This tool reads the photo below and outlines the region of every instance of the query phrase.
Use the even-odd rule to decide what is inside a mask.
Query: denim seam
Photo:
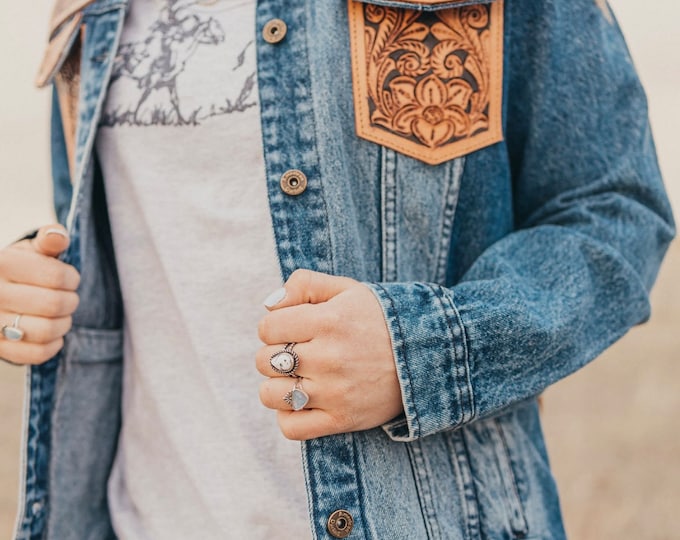
[[[463,353],[462,362],[465,375],[465,388],[467,392],[467,397],[468,401],[467,405],[469,410],[466,415],[464,407],[461,411],[462,416],[461,423],[467,423],[476,417],[474,393],[471,377],[471,372],[469,360],[470,350],[468,334],[459,311],[456,306],[453,300],[453,294],[449,295],[445,294],[443,287],[439,287],[443,297],[441,301],[446,300],[450,306],[455,317],[455,321],[461,333],[460,337]],[[456,354],[454,344],[454,355]],[[451,336],[453,337],[455,341],[455,336]]]
[[[440,236],[439,251],[435,274],[433,278],[436,283],[444,284],[446,278],[447,266],[454,220],[459,197],[461,181],[465,162],[465,157],[453,160],[447,164],[447,169],[451,177],[447,187]]]
[[[320,186],[320,192],[319,196],[324,207],[325,213],[326,234],[328,243],[328,249],[332,274],[337,274],[334,255],[333,242],[328,216],[330,215],[324,184],[322,180],[321,167],[321,157],[319,153],[319,149],[318,142],[321,138],[314,105],[314,101],[311,96],[315,93],[311,89],[309,99],[312,111],[308,114],[314,127],[315,139],[313,142],[314,152],[316,159],[316,167],[319,173],[318,181]],[[314,43],[310,42],[310,34],[308,30],[308,24],[303,25],[305,36],[305,41],[307,48],[305,59],[305,64],[309,67],[308,51],[312,49]],[[314,79],[309,75],[309,83],[311,88]],[[308,15],[305,9],[305,17]]]
[[[471,401],[471,395],[469,384],[463,384],[462,379],[469,380],[469,369],[465,358],[459,359],[456,350],[456,344],[458,340],[454,333],[452,323],[447,313],[446,305],[444,303],[444,295],[442,287],[429,285],[434,295],[440,303],[442,314],[448,328],[451,340],[450,341],[451,355],[454,361],[454,367],[453,371],[454,383],[459,410],[459,419],[451,418],[451,421],[457,425],[447,427],[456,427],[466,422],[468,415],[465,410],[466,406],[463,400],[463,391],[467,389],[467,404]],[[464,334],[461,332],[461,338],[464,342]],[[462,349],[465,357],[465,348]]]
[[[366,500],[364,496],[361,481],[361,467],[360,467],[357,459],[358,451],[356,444],[356,436],[352,433],[346,434],[351,438],[352,444],[352,460],[354,463],[354,469],[356,477],[357,493],[357,498],[359,509],[359,517],[363,525],[364,536],[369,538],[373,537],[372,530],[366,520],[365,515],[367,514],[364,510],[362,502]]]
[[[396,322],[398,333],[399,331],[401,357],[403,358],[402,364],[406,370],[410,385],[412,384],[413,378],[409,365],[407,357],[406,348],[403,330],[400,318],[393,300],[386,289],[381,284],[377,283],[375,285],[381,290],[390,304],[390,308],[393,313],[393,316]],[[415,411],[414,423],[418,425],[414,426],[414,432],[410,435],[414,438],[420,437],[421,429],[419,415],[415,401],[413,398],[413,392],[410,388],[409,396],[414,413]],[[407,424],[410,432],[410,426],[408,420],[408,414],[406,414]]]
[[[460,451],[456,448],[458,445],[454,443],[454,448],[458,466],[461,470],[464,465],[467,478],[467,482],[463,479],[463,488],[466,502],[467,518],[466,522],[468,535],[469,540],[476,540],[481,537],[480,514],[480,503],[470,463],[470,453],[466,438],[466,430],[460,430],[455,433],[462,447]]]
[[[80,207],[83,194],[82,186],[84,178],[88,173],[94,175],[91,155],[97,130],[97,124],[107,92],[107,88],[113,69],[113,59],[109,58],[109,63],[101,80],[101,85],[88,127],[81,125],[80,118],[82,111],[79,112],[77,134],[76,138],[80,152],[80,163],[78,163],[79,152],[76,152],[76,163],[74,169],[73,185],[75,192],[67,219],[67,228],[70,232],[78,207]],[[119,19],[116,23],[116,31],[109,49],[111,57],[117,51],[121,38],[124,25],[125,10],[118,7],[118,15]],[[80,145],[80,129],[89,128],[88,138]],[[87,31],[89,21],[85,19],[84,24]],[[117,11],[115,10],[107,10],[104,15]],[[78,105],[80,110],[80,96]]]
[[[398,275],[396,210],[397,186],[395,175],[396,167],[396,156],[394,151],[381,146],[381,194],[382,246],[383,250],[382,257],[382,280],[386,282],[396,281]]]
[[[519,534],[523,537],[529,534],[529,529],[521,499],[519,492],[519,488],[512,463],[509,448],[503,428],[498,418],[494,418],[494,423],[502,445],[502,451],[504,452],[507,459],[509,469],[511,484],[517,504],[519,514],[522,521],[522,528],[516,531],[513,526],[511,528],[514,535]]]

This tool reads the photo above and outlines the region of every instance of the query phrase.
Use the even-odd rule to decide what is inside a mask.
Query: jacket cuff
[[[401,388],[404,414],[382,426],[392,440],[404,442],[411,441],[445,430],[455,428],[469,421],[474,415],[474,406],[468,359],[468,347],[465,329],[452,298],[452,291],[435,284],[419,283],[367,283],[381,304],[392,344],[393,354]]]
[[[40,229],[36,229],[32,231],[27,233],[21,237],[13,241],[12,244],[13,244],[26,240],[32,239],[37,237],[39,230]]]

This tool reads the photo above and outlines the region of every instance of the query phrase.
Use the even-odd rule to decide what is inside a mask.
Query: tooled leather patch
[[[348,0],[352,54],[353,86],[357,135],[430,164],[437,164],[469,153],[502,140],[501,112],[502,98],[503,34],[503,2],[499,0],[491,4],[478,4],[427,12],[407,9],[386,7]]]

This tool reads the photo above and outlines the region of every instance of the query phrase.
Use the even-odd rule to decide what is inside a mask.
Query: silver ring
[[[293,411],[298,411],[303,409],[309,402],[309,396],[302,388],[302,378],[298,378],[295,383],[292,390],[286,393],[282,400],[292,407]]]
[[[299,366],[299,358],[293,349],[296,343],[289,343],[282,349],[270,357],[270,366],[276,373],[292,377],[297,377],[296,372]]]
[[[19,326],[20,321],[22,317],[22,314],[17,314],[14,321],[12,325],[7,325],[3,326],[1,331],[3,335],[8,341],[12,341],[17,342],[22,340],[24,336],[24,332]]]

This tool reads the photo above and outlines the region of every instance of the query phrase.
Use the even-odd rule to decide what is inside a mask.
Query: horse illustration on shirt
[[[121,44],[113,66],[111,84],[123,77],[133,80],[142,92],[134,110],[118,114],[114,112],[106,123],[112,125],[118,123],[144,124],[181,125],[196,123],[197,110],[187,117],[183,115],[177,90],[177,78],[185,69],[187,62],[201,45],[212,46],[222,43],[226,37],[219,21],[212,17],[203,18],[194,13],[187,14],[185,10],[196,2],[188,3],[178,0],[169,0],[161,10],[159,17],[150,28],[150,34],[144,41]],[[150,113],[150,118],[140,118],[142,106],[154,92],[160,92],[165,90],[169,93],[171,111],[156,107]]]

